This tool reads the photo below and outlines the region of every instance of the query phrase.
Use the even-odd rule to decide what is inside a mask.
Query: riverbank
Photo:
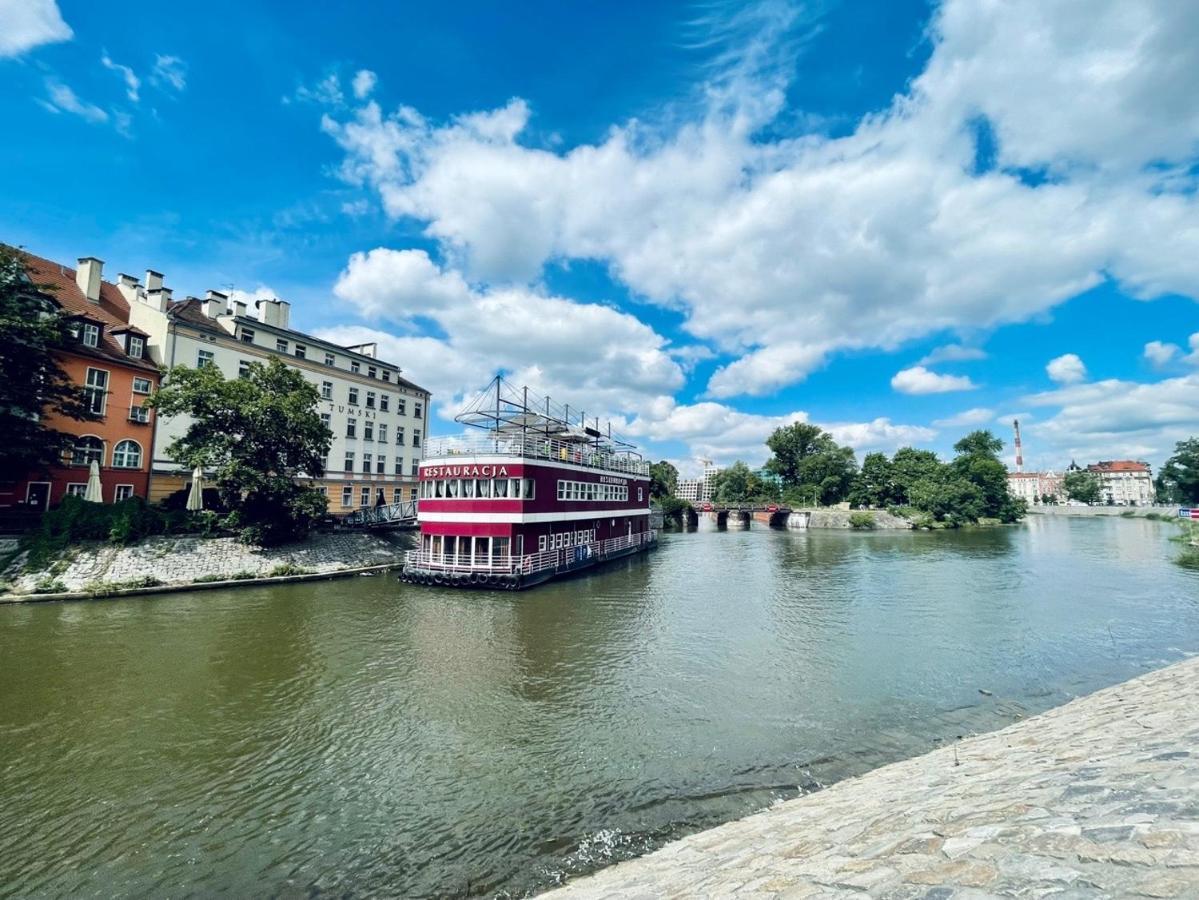
[[[0,601],[59,599],[164,591],[249,582],[299,580],[382,570],[402,564],[404,547],[373,534],[343,532],[330,534],[314,533],[305,541],[274,548],[250,547],[230,537],[155,537],[127,547],[96,543],[75,547],[45,571],[19,573],[20,560],[15,560],[4,578],[10,592],[0,595]]]
[[[1147,506],[1139,507],[1117,506],[1063,506],[1031,506],[1028,511],[1028,515],[1061,516],[1112,516],[1128,518],[1165,517],[1171,519],[1177,518],[1179,506]]]
[[[1174,897],[1199,896],[1199,658],[1193,658],[1098,692],[996,732],[974,737],[937,751],[888,766],[735,822],[686,837],[642,858],[619,864],[544,895],[559,900],[663,896],[828,897],[832,896],[919,897],[1044,895]]]

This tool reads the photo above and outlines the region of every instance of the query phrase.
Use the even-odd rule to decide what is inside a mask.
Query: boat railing
[[[426,443],[424,455],[425,465],[434,460],[464,456],[510,456],[557,461],[594,468],[645,476],[649,474],[649,462],[627,452],[616,452],[602,447],[538,436],[537,435],[465,435],[433,439]]]
[[[405,556],[405,568],[449,572],[528,575],[547,570],[567,569],[577,564],[593,559],[601,560],[616,553],[632,548],[656,543],[657,533],[653,530],[630,535],[518,556],[513,555],[491,556],[475,560],[470,553],[435,553],[423,550],[411,550]]]

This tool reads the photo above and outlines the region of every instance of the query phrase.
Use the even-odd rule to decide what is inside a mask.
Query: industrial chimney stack
[[[1016,469],[1017,473],[1023,473],[1023,467],[1022,446],[1020,433],[1019,420],[1014,420],[1015,453]]]

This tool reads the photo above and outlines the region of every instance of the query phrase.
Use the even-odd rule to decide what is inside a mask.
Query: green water
[[[741,531],[665,535],[657,552],[523,593],[459,593],[403,585],[391,576],[87,603],[0,607],[0,894],[20,896],[409,896],[526,893],[677,837],[975,730],[985,730],[1199,650],[1199,574],[1171,565],[1170,525],[1137,520],[1035,519],[1018,528],[938,534]]]

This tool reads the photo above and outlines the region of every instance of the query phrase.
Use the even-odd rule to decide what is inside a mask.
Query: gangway
[[[355,528],[397,528],[417,525],[417,499],[396,503],[362,508],[342,518],[339,523],[344,527]]]

